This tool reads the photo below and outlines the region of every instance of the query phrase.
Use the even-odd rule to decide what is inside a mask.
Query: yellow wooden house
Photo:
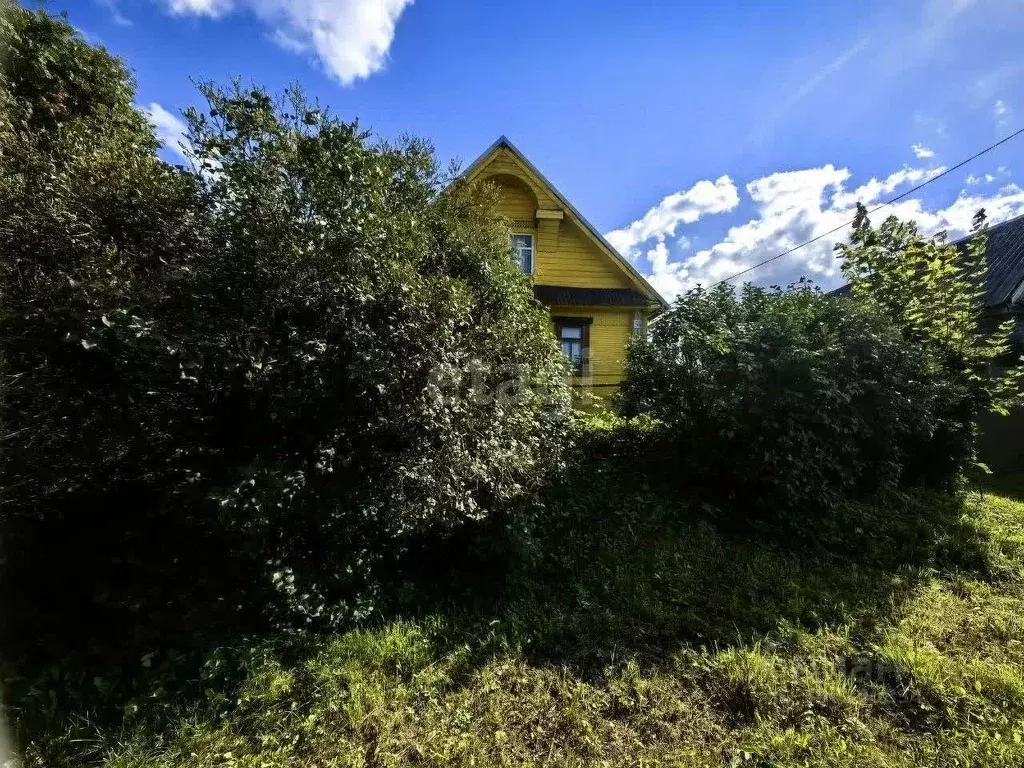
[[[487,180],[497,185],[501,194],[500,213],[509,221],[513,252],[522,269],[533,279],[535,297],[550,311],[553,331],[575,372],[573,385],[602,397],[611,396],[624,378],[625,347],[633,334],[645,333],[647,322],[668,305],[652,287],[506,137],[502,136],[467,169],[466,176],[472,180]]]

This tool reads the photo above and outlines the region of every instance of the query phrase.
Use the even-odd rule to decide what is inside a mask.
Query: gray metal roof
[[[1018,216],[988,229],[987,259],[988,263],[988,273],[985,289],[985,304],[992,307],[1011,303],[1015,293],[1024,281],[1024,216]],[[957,247],[965,247],[969,237],[956,242]]]
[[[987,255],[988,269],[984,300],[985,305],[989,307],[1000,307],[1010,304],[1016,292],[1024,283],[1024,214],[990,227],[988,231]],[[829,292],[834,295],[847,297],[851,292],[851,286],[847,284]],[[960,249],[965,249],[972,236],[968,236],[952,243]],[[1017,306],[1023,303],[1018,299]]]

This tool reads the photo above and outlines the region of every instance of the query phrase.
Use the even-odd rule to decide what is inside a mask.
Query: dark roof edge
[[[534,284],[534,296],[543,303],[556,305],[591,306],[647,307],[651,304],[649,298],[632,288],[581,288],[577,287]]]

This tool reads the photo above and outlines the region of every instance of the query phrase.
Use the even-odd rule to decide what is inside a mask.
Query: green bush
[[[507,230],[493,214],[492,194],[444,174],[424,141],[374,142],[361,130],[293,92],[280,101],[257,89],[202,87],[209,108],[189,111],[192,162],[181,168],[159,161],[153,129],[133,106],[134,84],[121,62],[82,41],[66,23],[45,14],[10,10],[3,28],[13,50],[0,104],[0,355],[4,365],[1,421],[19,450],[5,451],[0,465],[9,580],[36,585],[19,599],[48,606],[56,636],[72,615],[95,627],[106,608],[130,623],[161,619],[188,639],[193,629],[247,604],[263,615],[272,602],[259,584],[287,598],[288,615],[312,622],[345,614],[331,611],[363,584],[372,565],[416,535],[487,517],[536,486],[559,459],[568,404],[561,357],[526,279],[510,259]],[[79,574],[73,583],[45,564],[55,562]]]
[[[864,206],[860,204],[849,243],[835,247],[842,260],[844,276],[849,280],[852,299],[889,318],[908,342],[928,348],[939,362],[946,379],[957,384],[960,406],[976,416],[986,411],[1007,414],[1008,408],[1018,403],[1024,390],[1024,369],[1016,364],[1018,356],[1012,352],[1013,317],[999,320],[987,312],[984,301],[987,278],[987,226],[984,208],[975,214],[971,238],[959,246],[947,243],[945,232],[926,239],[913,221],[904,222],[891,215],[878,228],[872,226]]]
[[[628,465],[650,460],[659,461],[663,456],[662,443],[666,436],[665,424],[646,414],[625,418],[609,410],[602,409],[591,412],[575,411],[571,423],[570,436],[576,461],[583,465],[596,459],[609,459]]]
[[[649,339],[638,339],[630,348],[621,408],[626,415],[647,414],[663,422],[672,435],[673,479],[709,500],[746,510],[749,515],[810,514],[833,507],[847,495],[871,493],[924,479],[940,484],[948,482],[971,460],[972,426],[948,410],[948,383],[928,353],[906,341],[892,323],[863,305],[826,295],[804,284],[783,291],[745,287],[738,297],[730,286],[689,291],[653,327]],[[927,451],[928,462],[919,461],[921,452]]]

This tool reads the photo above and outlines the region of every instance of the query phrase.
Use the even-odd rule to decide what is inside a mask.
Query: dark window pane
[[[562,351],[568,362],[574,366],[578,373],[582,373],[584,368],[583,350],[583,341],[585,337],[585,327],[581,324],[565,324],[557,323],[555,329]]]

